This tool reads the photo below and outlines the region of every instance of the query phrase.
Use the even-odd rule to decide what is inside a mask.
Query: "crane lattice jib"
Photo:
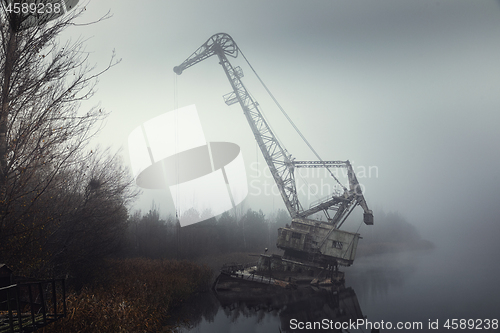
[[[323,210],[327,216],[329,210],[336,211],[335,216],[330,220],[334,226],[340,226],[355,206],[361,205],[365,211],[365,223],[373,225],[373,215],[367,206],[349,161],[324,161],[304,162],[292,161],[291,156],[279,142],[264,118],[257,103],[248,92],[241,80],[243,76],[241,69],[233,67],[226,56],[237,57],[239,50],[235,42],[228,34],[220,33],[211,37],[179,66],[174,67],[174,72],[179,75],[186,69],[216,54],[234,91],[225,95],[224,99],[227,105],[239,103],[242,108],[256,140],[280,192],[286,207],[292,218],[298,217],[305,218]],[[294,167],[346,167],[348,171],[350,187],[348,191],[344,186],[344,195],[333,195],[306,210],[303,209],[298,199],[294,174]]]
[[[186,60],[179,66],[174,67],[174,72],[180,75],[184,69],[188,68],[216,54],[217,55],[234,91],[225,96],[225,102],[229,105],[239,102],[242,108],[256,140],[267,164],[275,181],[289,213],[293,217],[297,216],[302,209],[298,200],[293,170],[294,166],[290,160],[290,156],[280,144],[262,115],[257,103],[250,95],[241,80],[242,75],[239,68],[234,68],[227,59],[226,54],[235,58],[238,54],[238,49],[235,43],[230,36],[224,33],[220,33],[212,36]]]

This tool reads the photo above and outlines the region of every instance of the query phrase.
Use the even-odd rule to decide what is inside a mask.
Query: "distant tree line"
[[[149,212],[143,215],[138,211],[129,217],[128,224],[121,255],[128,257],[143,257],[155,259],[163,258],[185,260],[194,260],[200,257],[211,256],[235,252],[243,252],[262,253],[266,247],[270,252],[277,250],[276,241],[278,234],[278,228],[283,227],[290,223],[291,219],[288,213],[281,209],[267,216],[260,210],[248,209],[245,213],[226,212],[219,216],[182,228],[174,216],[170,215],[165,219],[160,218],[160,210],[153,204]],[[362,233],[363,239],[359,241],[357,256],[363,256],[391,252],[398,252],[410,250],[419,250],[432,248],[433,244],[422,238],[415,226],[406,221],[403,216],[396,212],[386,213],[381,211],[376,213],[377,219],[375,225],[366,227]]]
[[[213,217],[204,221],[189,226],[181,227],[175,216],[170,215],[165,219],[160,218],[160,210],[153,204],[149,212],[143,215],[139,211],[132,214],[129,219],[122,255],[130,257],[138,256],[156,259],[161,258],[185,260],[192,260],[202,256],[213,255],[234,252],[252,252],[261,253],[266,248],[275,249],[278,228],[284,226],[290,222],[290,216],[282,209],[267,217],[261,210],[257,211],[249,209],[240,217],[233,213],[225,212],[217,218]]]

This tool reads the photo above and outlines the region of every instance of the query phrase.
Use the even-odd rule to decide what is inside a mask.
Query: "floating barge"
[[[261,254],[258,261],[253,263],[244,265],[233,263],[224,265],[221,270],[220,274],[214,283],[213,288],[216,292],[225,291],[232,291],[239,292],[261,290],[263,289],[268,290],[273,288],[284,289],[296,289],[302,286],[333,287],[337,287],[343,285],[344,281],[344,273],[337,270],[337,266],[332,266],[322,267],[320,264],[299,262],[287,259],[281,256],[275,254],[271,255]]]

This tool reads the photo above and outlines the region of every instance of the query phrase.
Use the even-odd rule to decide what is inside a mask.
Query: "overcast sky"
[[[104,146],[123,147],[123,156],[128,164],[128,135],[140,124],[173,108],[196,104],[207,141],[229,141],[241,146],[250,182],[258,174],[251,166],[263,161],[239,105],[225,106],[222,96],[230,91],[230,86],[216,58],[210,58],[186,70],[176,81],[172,68],[181,63],[213,34],[223,32],[230,34],[271,91],[324,160],[351,160],[356,171],[371,167],[372,174],[359,179],[366,189],[366,198],[371,208],[399,212],[422,230],[445,231],[462,235],[471,234],[488,239],[490,246],[499,247],[490,234],[500,232],[498,212],[500,156],[500,112],[500,5],[498,1],[354,0],[272,0],[236,1],[232,0],[166,1],[155,0],[133,1],[101,0],[89,2],[81,21],[90,21],[110,11],[114,17],[97,25],[71,28],[65,37],[90,37],[87,48],[91,53],[90,61],[104,68],[114,48],[122,62],[101,77],[97,95],[84,107],[99,103],[111,113],[97,141]],[[245,71],[244,82],[260,104],[271,125],[288,150],[299,160],[314,159],[258,84],[242,56],[230,61]],[[136,206],[147,212],[153,198],[165,215],[174,207],[168,191],[146,190]],[[279,196],[249,196],[247,206],[265,211],[284,207]]]

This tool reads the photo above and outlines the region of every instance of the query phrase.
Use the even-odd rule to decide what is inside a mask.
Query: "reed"
[[[202,266],[187,262],[135,258],[131,259],[111,260],[106,263],[106,267],[100,274],[97,280],[93,285],[85,287],[79,292],[71,292],[67,298],[68,313],[67,317],[47,327],[43,332],[169,332],[170,328],[162,326],[172,309],[179,306],[192,295],[208,289],[212,278],[212,271],[206,266]]]

